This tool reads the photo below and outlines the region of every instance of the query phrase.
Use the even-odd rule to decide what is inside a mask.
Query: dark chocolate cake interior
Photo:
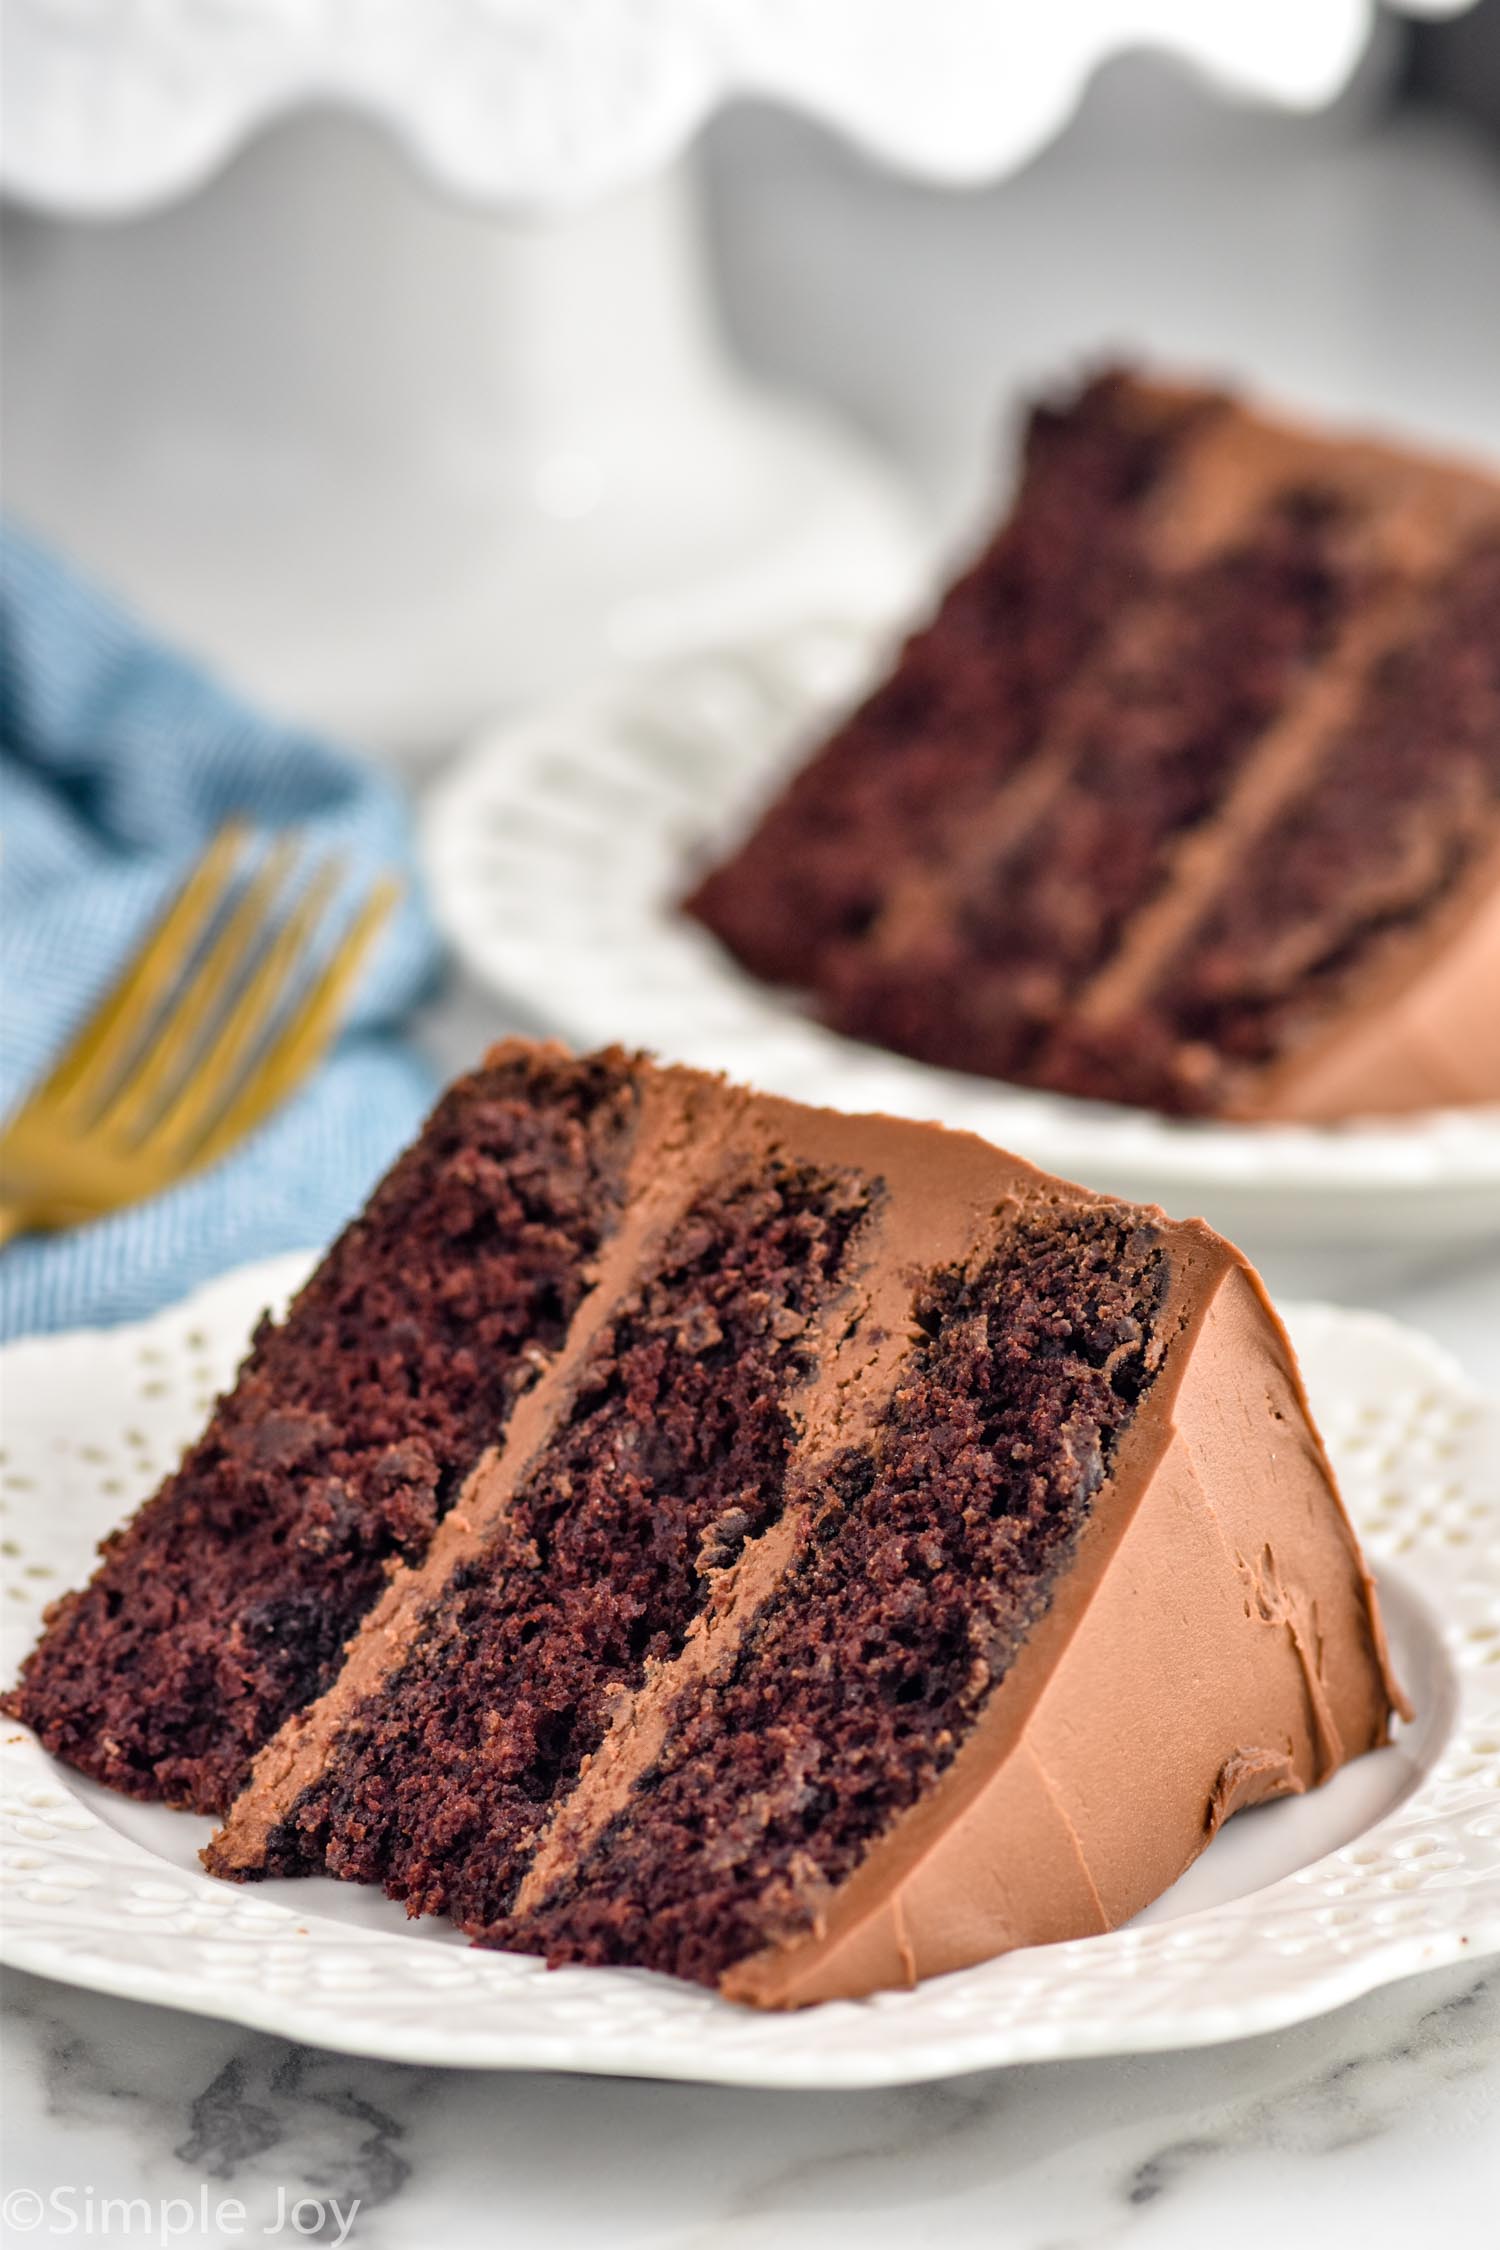
[[[5,1708],[36,1726],[47,1748],[115,1789],[211,1811],[223,1810],[245,1779],[251,1755],[285,1717],[329,1684],[346,1641],[398,1562],[416,1561],[481,1452],[502,1437],[512,1407],[565,1338],[597,1254],[616,1222],[635,1103],[624,1057],[575,1062],[554,1052],[511,1050],[504,1061],[459,1082],[279,1325],[263,1321],[238,1381],[158,1496],[104,1545],[102,1567],[86,1588],[63,1599]]]
[[[568,1961],[636,1961],[710,1983],[745,1954],[805,1926],[815,1903],[946,1767],[1046,1604],[1160,1356],[1155,1324],[1169,1275],[1158,1232],[1130,1207],[1043,1202],[1019,1214],[981,1264],[911,1276],[912,1349],[899,1385],[864,1442],[799,1472],[797,1398],[820,1313],[837,1329],[842,1272],[882,1183],[801,1171],[702,1199],[675,1232],[650,1283],[616,1313],[591,1348],[572,1409],[506,1509],[500,1535],[441,1588],[397,1666],[345,1724],[314,1782],[269,1839],[260,1873],[325,1872],[382,1884],[416,1911],[443,1911],[482,1942]],[[524,1912],[512,1909],[549,1819],[579,1785],[622,1691],[665,1678],[716,1583],[790,1507],[800,1518],[794,1559],[758,1611],[729,1672],[688,1679],[666,1715],[668,1748],[566,1880]]]
[[[852,1873],[872,1841],[929,1788],[952,1759],[1046,1603],[1157,1363],[1155,1323],[1167,1281],[1167,1255],[1155,1231],[1126,1212],[1052,1210],[1025,1221],[977,1274],[932,1273],[915,1292],[912,1311],[923,1339],[869,1442],[840,1455],[806,1496],[811,1534],[792,1572],[758,1617],[726,1679],[693,1683],[667,1719],[667,1750],[577,1868],[531,1911],[478,1935],[559,1961],[642,1963],[711,1984],[745,1955],[803,1932],[826,1891]]]
[[[399,1671],[343,1731],[337,1753],[269,1844],[266,1873],[318,1868],[386,1886],[421,1911],[445,1910],[467,1928],[502,1912],[541,1822],[601,1740],[613,1696],[677,1653],[712,1579],[780,1514],[794,1432],[784,1401],[810,1370],[809,1328],[839,1286],[843,1261],[869,1192],[851,1180],[777,1166],[766,1177],[702,1197],[670,1236],[652,1279],[616,1308],[589,1350],[570,1410],[517,1491],[494,1540],[443,1586]]]

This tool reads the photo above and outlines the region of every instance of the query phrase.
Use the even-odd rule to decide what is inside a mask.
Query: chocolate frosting
[[[1115,1927],[1174,1880],[1234,1810],[1319,1783],[1345,1759],[1384,1741],[1390,1708],[1404,1708],[1386,1662],[1376,1599],[1306,1406],[1289,1343],[1246,1261],[1204,1225],[1151,1215],[1167,1243],[1174,1279],[1157,1324],[1160,1363],[1050,1606],[934,1789],[882,1835],[849,1880],[816,1901],[810,1933],[731,1968],[722,1989],[738,2000],[771,2007],[866,1993],[1027,1945]],[[985,1252],[1025,1206],[1096,1200],[971,1136],[882,1117],[849,1118],[747,1093],[691,1071],[647,1072],[627,1210],[561,1355],[515,1411],[504,1446],[481,1461],[419,1568],[401,1570],[354,1640],[334,1687],[269,1743],[204,1860],[216,1873],[254,1874],[271,1835],[322,1767],[351,1713],[398,1662],[458,1562],[482,1547],[567,1403],[589,1340],[706,1179],[775,1155],[852,1168],[882,1183],[856,1275],[816,1336],[815,1371],[793,1406],[801,1468],[857,1438],[889,1395],[908,1348],[913,1275]],[[723,1669],[796,1554],[805,1528],[794,1506],[719,1576],[681,1651],[620,1698],[603,1742],[543,1831],[517,1909],[536,1903],[625,1800],[660,1750],[670,1704],[687,1678]]]

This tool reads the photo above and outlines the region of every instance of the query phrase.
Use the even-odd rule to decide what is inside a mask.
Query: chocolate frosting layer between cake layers
[[[1232,1810],[1320,1782],[1343,1760],[1381,1742],[1398,1692],[1388,1670],[1374,1594],[1312,1427],[1287,1340],[1244,1260],[1203,1225],[1147,1213],[1170,1262],[1171,1283],[1155,1323],[1151,1378],[1045,1609],[933,1787],[880,1833],[847,1880],[808,1891],[798,1934],[733,1963],[721,1981],[730,1996],[768,2007],[864,1993],[1029,1944],[1115,1927],[1177,1877]],[[900,1380],[913,1343],[913,1290],[920,1275],[993,1256],[1021,1215],[1072,1212],[1108,1204],[969,1137],[887,1118],[847,1118],[757,1096],[686,1071],[647,1072],[626,1212],[560,1357],[516,1409],[502,1449],[479,1465],[419,1567],[402,1570],[354,1640],[335,1686],[269,1743],[205,1861],[215,1872],[243,1877],[262,1870],[272,1840],[337,1751],[354,1714],[393,1677],[460,1562],[479,1554],[566,1406],[593,1335],[703,1182],[778,1158],[856,1171],[875,1186],[848,1287],[819,1321],[815,1370],[790,1405],[798,1433],[785,1513],[717,1578],[680,1651],[618,1697],[605,1735],[538,1837],[501,1942],[525,1949],[527,1926],[650,1774],[683,1696],[726,1675],[757,1619],[787,1586],[809,1536],[808,1503],[818,1469],[869,1433]]]

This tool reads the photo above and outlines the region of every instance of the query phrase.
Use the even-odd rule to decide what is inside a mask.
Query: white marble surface
[[[1406,1983],[1290,2033],[1187,2055],[1027,2067],[908,2090],[814,2097],[560,2078],[449,2073],[365,2062],[16,1976],[9,1978],[4,2119],[7,2193],[95,2198],[134,2198],[192,2220],[175,2239],[215,2250],[221,2241],[293,2241],[277,2217],[305,2197],[321,2203],[325,2243],[358,2200],[350,2242],[366,2250],[701,2250],[919,2250],[1104,2250],[1232,2250],[1262,2244],[1489,2250],[1500,2209],[1500,1971],[1452,1970]],[[240,2236],[212,2223],[229,2197],[245,2207]],[[6,2247],[64,2237],[55,2231],[8,2229]]]
[[[14,1976],[5,1983],[1,2125],[8,2206],[0,2241],[293,2242],[292,2209],[328,2243],[357,2199],[349,2240],[364,2250],[783,2247],[1015,2250],[1234,2250],[1253,2244],[1485,2250],[1500,2242],[1500,1968],[1433,1973],[1287,2034],[1193,2054],[1034,2067],[906,2091],[818,2097],[410,2069],[295,2048],[271,2038]],[[1241,150],[1227,171],[1185,148],[1168,166],[1126,169],[1103,200],[1063,149],[1008,190],[948,207],[823,154],[801,176],[790,127],[781,128],[786,165],[725,219],[724,254],[764,364],[840,395],[902,453],[939,513],[956,521],[987,431],[996,378],[1120,336],[1260,366],[1284,388],[1342,403],[1399,408],[1483,443],[1500,432],[1500,295],[1481,278],[1500,269],[1500,187],[1491,157],[1416,133],[1390,145],[1293,150],[1256,186]],[[1373,1306],[1426,1328],[1480,1380],[1500,1385],[1500,1244],[1479,1242],[1460,1261],[1392,1260],[1376,1248],[1334,1263],[1313,1244],[1269,1262],[1273,1289]],[[453,984],[426,1017],[425,1043],[446,1069],[507,1027],[492,1003]],[[877,280],[866,259],[873,242],[893,268]],[[789,196],[808,223],[789,230]]]

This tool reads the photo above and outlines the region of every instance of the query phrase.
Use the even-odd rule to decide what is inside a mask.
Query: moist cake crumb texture
[[[550,1805],[600,1743],[612,1696],[676,1653],[713,1580],[779,1513],[793,1432],[782,1399],[808,1371],[808,1328],[832,1291],[865,1198],[850,1182],[773,1165],[763,1179],[698,1201],[666,1243],[657,1273],[617,1308],[589,1351],[568,1416],[517,1492],[494,1540],[461,1565],[440,1591],[398,1673],[348,1726],[336,1759],[269,1843],[267,1872],[316,1868],[383,1885],[418,1911],[447,1911],[465,1927],[502,1912]]]
[[[639,1962],[711,1984],[737,1959],[806,1929],[827,1887],[852,1872],[872,1838],[937,1780],[1044,1606],[1157,1361],[1153,1330],[1166,1279],[1166,1252],[1156,1232],[1123,1215],[1077,1212],[1062,1228],[1030,1222],[972,1279],[951,1270],[923,1278],[912,1299],[919,1340],[871,1441],[836,1458],[811,1500],[810,1538],[794,1572],[757,1622],[729,1676],[692,1694],[671,1714],[668,1751],[577,1872],[533,1913],[486,1937],[561,1961]]]
[[[114,1789],[211,1811],[223,1810],[245,1778],[251,1754],[282,1719],[323,1689],[337,1671],[343,1644],[384,1585],[390,1565],[417,1560],[481,1450],[501,1435],[513,1404],[565,1338],[593,1260],[615,1223],[633,1100],[628,1074],[613,1058],[586,1062],[513,1051],[450,1090],[425,1131],[321,1265],[283,1323],[262,1322],[238,1381],[158,1496],[104,1546],[102,1567],[86,1590],[63,1598],[5,1709],[35,1725],[48,1749]]]

